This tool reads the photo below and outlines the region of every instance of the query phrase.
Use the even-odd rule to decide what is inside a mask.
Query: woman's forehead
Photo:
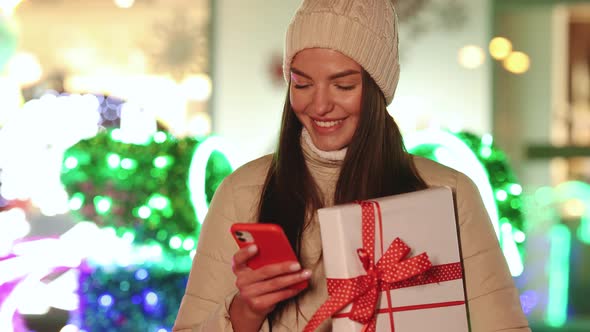
[[[299,74],[306,74],[303,76],[322,75],[331,75],[338,72],[347,71],[356,71],[361,72],[362,68],[357,62],[345,55],[335,50],[323,48],[308,48],[297,53],[294,58],[291,65],[292,73]]]

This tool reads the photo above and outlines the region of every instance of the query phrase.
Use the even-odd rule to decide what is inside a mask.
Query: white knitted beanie
[[[292,20],[287,30],[283,66],[284,78],[289,82],[290,78],[290,66],[295,55],[300,51],[307,48],[326,48],[336,50],[354,60],[368,72],[383,92],[388,106],[393,99],[399,78],[398,36],[397,25],[397,19],[392,0],[304,0]]]

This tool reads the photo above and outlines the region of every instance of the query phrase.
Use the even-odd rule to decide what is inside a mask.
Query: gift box
[[[415,192],[337,206],[318,210],[323,250],[323,258],[328,285],[329,298],[314,315],[305,330],[312,331],[324,320],[332,316],[333,331],[394,331],[398,332],[437,331],[461,332],[469,330],[457,226],[452,191],[446,187],[436,187]]]

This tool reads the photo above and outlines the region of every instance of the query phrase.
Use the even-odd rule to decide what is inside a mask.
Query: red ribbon
[[[399,288],[408,287],[462,278],[462,272],[460,263],[453,263],[433,267],[426,253],[405,259],[411,249],[401,240],[396,237],[375,265],[374,260],[375,234],[375,206],[378,211],[381,242],[381,253],[383,253],[383,247],[380,206],[377,202],[361,201],[357,203],[362,207],[362,236],[363,248],[357,249],[357,253],[367,274],[349,279],[327,279],[329,298],[314,314],[304,329],[303,332],[312,332],[325,320],[342,310],[347,304],[352,303],[352,310],[346,316],[365,325],[362,331],[374,332],[376,328],[377,309],[380,292]],[[393,310],[389,310],[391,328],[393,332]],[[389,292],[387,292],[389,308],[392,306]]]

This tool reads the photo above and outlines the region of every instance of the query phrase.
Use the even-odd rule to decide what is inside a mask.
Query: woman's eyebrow
[[[308,78],[306,79],[311,79],[311,77],[303,72],[293,67],[291,68],[291,72],[303,77]]]
[[[360,72],[356,70],[345,70],[347,71],[340,72],[329,76],[330,81],[331,80],[347,76],[351,75],[360,74]]]
[[[330,75],[329,78],[331,80],[351,75],[360,74],[360,71],[356,70],[346,70],[341,72]],[[311,79],[311,77],[300,70],[296,68],[292,67],[291,69],[292,73],[294,73],[300,76],[304,77],[308,79]]]

